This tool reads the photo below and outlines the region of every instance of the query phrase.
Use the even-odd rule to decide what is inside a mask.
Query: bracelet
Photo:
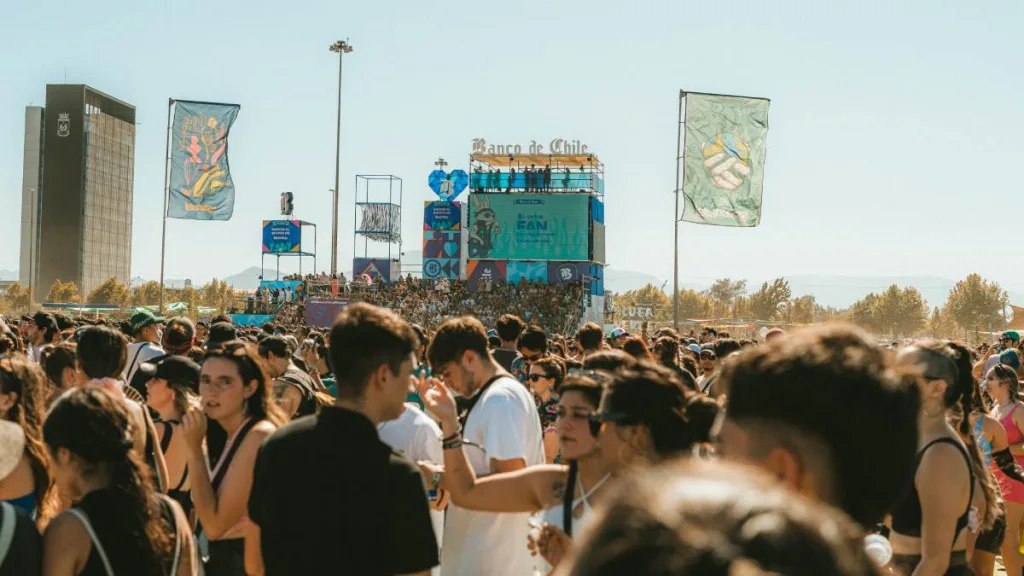
[[[462,429],[460,425],[455,432],[449,436],[442,438],[442,444],[448,443],[453,441],[461,436]]]
[[[458,449],[463,446],[463,441],[461,437],[449,442],[442,444],[442,450],[449,450]]]

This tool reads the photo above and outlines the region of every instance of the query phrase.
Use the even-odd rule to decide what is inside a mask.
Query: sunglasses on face
[[[558,406],[554,412],[556,420],[572,419],[573,420],[585,420],[589,421],[594,412],[580,408],[580,409],[569,410],[562,406]]]
[[[617,412],[606,412],[602,413],[594,413],[589,415],[588,418],[591,434],[596,437],[599,434],[602,424],[606,422],[611,422],[625,424],[634,424],[638,422],[636,418],[628,414]]]
[[[550,378],[549,376],[542,374],[534,374],[532,373],[528,375],[528,380],[532,382],[535,382],[541,379],[546,379]]]

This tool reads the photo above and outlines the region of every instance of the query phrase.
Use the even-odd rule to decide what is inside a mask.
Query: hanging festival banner
[[[240,105],[176,101],[171,137],[169,189],[167,217],[181,219],[210,220],[228,220],[232,217],[235,191],[228,161],[228,135],[240,109]]]
[[[683,191],[684,203],[682,220],[692,223],[736,227],[754,227],[760,223],[769,103],[767,99],[685,93],[685,131]]]

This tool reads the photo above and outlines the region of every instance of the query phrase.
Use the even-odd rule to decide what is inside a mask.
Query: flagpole
[[[162,230],[160,276],[160,288],[159,311],[162,315],[164,308],[164,296],[165,292],[164,287],[165,263],[166,238],[167,228],[167,216],[169,197],[169,168],[170,152],[169,148],[171,136],[171,111],[175,101],[169,97],[168,102],[167,129],[165,163],[165,177],[162,222]]]
[[[673,327],[678,333],[679,329],[679,229],[680,190],[681,186],[680,175],[681,165],[682,119],[684,92],[680,89],[678,107],[677,136],[677,150],[676,163],[675,186],[674,235],[674,269],[673,292]]]

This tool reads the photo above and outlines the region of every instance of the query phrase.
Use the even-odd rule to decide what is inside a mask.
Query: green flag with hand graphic
[[[736,227],[752,227],[760,224],[769,103],[767,99],[685,93],[685,144],[683,154],[684,172],[682,189],[684,201],[682,220],[699,224]]]

